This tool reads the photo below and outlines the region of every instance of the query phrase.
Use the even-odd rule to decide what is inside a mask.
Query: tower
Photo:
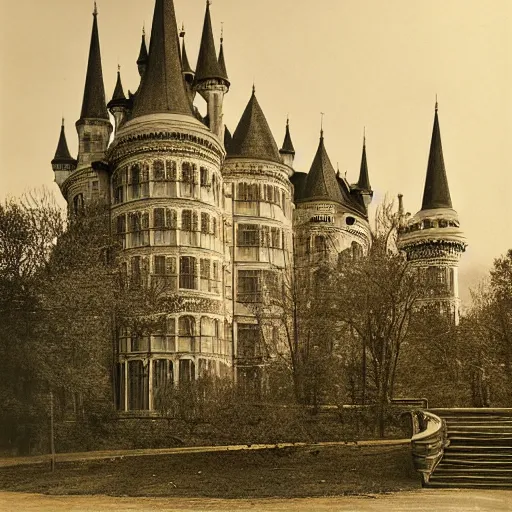
[[[210,2],[207,0],[205,17],[199,54],[196,69],[193,90],[199,93],[207,103],[207,118],[210,129],[222,142],[224,138],[223,107],[224,96],[229,91],[230,83],[228,79],[226,70],[223,47],[223,43],[221,41],[221,52],[218,59],[215,48],[210,12]]]
[[[292,187],[288,177],[290,169],[282,163],[278,148],[257,98],[254,87],[252,94],[229,144],[228,154],[223,169],[227,199],[231,199],[231,215],[232,223],[226,243],[232,247],[234,332],[234,341],[236,352],[237,375],[242,385],[260,386],[264,375],[265,353],[263,349],[262,330],[258,326],[255,309],[262,300],[263,290],[270,280],[265,277],[275,276],[275,282],[279,279],[278,275],[290,270],[292,265],[292,226],[293,206]]]
[[[282,159],[283,164],[288,166],[290,168],[289,175],[293,174],[293,166],[295,154],[295,150],[292,141],[290,133],[289,123],[289,119],[287,117],[285,136],[282,147],[279,151]]]
[[[363,138],[363,145],[360,169],[359,178],[357,184],[353,185],[352,189],[358,193],[362,199],[365,207],[367,209],[371,202],[373,197],[373,192],[371,188],[368,169],[366,149],[366,135]]]
[[[54,158],[51,163],[52,164],[52,168],[55,174],[55,181],[60,188],[72,171],[76,170],[77,161],[71,157],[68,147],[65,132],[64,119],[62,119],[61,129],[58,144]]]
[[[78,159],[73,163],[66,157],[67,163],[58,162],[57,155],[52,163],[56,176],[56,180],[68,204],[69,211],[76,214],[88,202],[100,202],[109,204],[109,177],[105,157],[106,152],[112,130],[106,105],[102,69],[97,16],[98,12],[95,3],[93,15],[93,23],[85,84],[80,119],[75,123],[78,135]]]
[[[117,131],[126,120],[129,112],[129,101],[126,97],[123,88],[121,79],[120,66],[118,68],[116,84],[112,99],[107,105],[115,120],[115,131]]]
[[[156,0],[148,59],[134,103],[131,117],[119,127],[108,153],[113,201],[111,212],[113,228],[121,249],[119,257],[121,269],[129,286],[135,289],[143,287],[151,289],[157,298],[156,312],[137,330],[129,320],[123,325],[119,335],[117,377],[120,384],[118,406],[121,411],[140,410],[155,410],[158,393],[170,382],[183,384],[204,374],[226,375],[231,365],[230,314],[224,299],[223,180],[220,168],[225,156],[223,145],[217,136],[195,117],[183,76],[173,0]]]
[[[296,208],[294,218],[294,231],[296,235],[295,254],[298,265],[325,263],[334,264],[342,257],[356,258],[368,251],[371,239],[366,207],[359,197],[359,190],[351,188],[346,179],[337,174],[332,165],[325,147],[323,129],[321,129],[319,145],[308,174],[296,172],[291,179],[295,187],[295,198]]]
[[[418,269],[426,286],[426,294],[423,298],[424,304],[437,304],[443,313],[449,314],[457,325],[459,318],[460,302],[458,288],[458,267],[460,258],[467,246],[465,238],[461,230],[457,212],[453,209],[444,161],[439,124],[438,107],[436,102],[433,128],[422,205],[421,209],[417,214],[405,221],[399,230],[398,248],[405,251],[408,260]]]

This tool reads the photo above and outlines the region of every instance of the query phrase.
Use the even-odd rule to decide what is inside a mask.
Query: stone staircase
[[[444,451],[444,455],[432,474],[427,485],[428,487],[449,488],[447,487],[466,488],[503,488],[512,489],[512,409],[429,409],[430,412],[446,421],[449,444]]]

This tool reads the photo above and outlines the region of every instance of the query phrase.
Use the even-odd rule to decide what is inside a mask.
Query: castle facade
[[[118,406],[121,411],[155,410],[155,398],[166,382],[184,383],[204,374],[230,375],[250,381],[259,379],[264,359],[258,339],[260,333],[252,305],[259,302],[269,276],[288,271],[299,261],[304,266],[322,259],[357,258],[367,253],[372,243],[367,211],[372,195],[364,142],[358,183],[350,184],[331,164],[322,134],[308,174],[294,169],[294,148],[288,122],[281,150],[277,145],[254,90],[233,134],[224,126],[223,103],[231,86],[227,72],[222,38],[218,54],[212,32],[210,7],[207,3],[199,55],[194,70],[189,63],[183,32],[178,33],[173,0],[156,0],[148,52],[144,33],[137,62],[141,79],[136,93],[125,95],[119,70],[113,97],[107,104],[103,80],[97,12],[95,7],[82,110],[76,125],[79,147],[76,160],[69,153],[63,124],[53,165],[56,181],[73,215],[89,202],[99,201],[109,205],[112,232],[120,248],[119,263],[121,273],[132,286],[149,286],[170,299],[163,302],[153,329],[138,332],[128,325],[120,327],[116,341]],[[458,317],[457,262],[466,245],[451,203],[443,162],[437,109],[422,210],[410,219],[401,212],[399,247],[415,265],[426,268],[440,284],[436,297]],[[203,116],[195,105],[202,101],[207,110]]]

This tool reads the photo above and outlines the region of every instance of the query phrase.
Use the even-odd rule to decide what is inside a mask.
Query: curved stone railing
[[[447,430],[445,421],[432,413],[421,410],[411,411],[412,427],[412,436],[411,440],[413,460],[415,468],[422,476],[422,484],[426,485],[429,481],[431,475],[442,458],[444,453],[444,449],[448,446]]]

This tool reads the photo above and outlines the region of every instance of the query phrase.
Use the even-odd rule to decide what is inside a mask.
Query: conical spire
[[[323,130],[321,130],[320,142],[310,170],[306,182],[304,193],[304,200],[323,200],[334,201],[339,203],[343,202],[342,194],[336,177],[336,173],[326,151],[324,143]]]
[[[121,80],[120,67],[118,67],[117,78],[115,89],[113,94],[112,101],[122,101],[126,100],[126,97],[123,88]]]
[[[205,17],[199,54],[196,69],[196,74],[195,78],[196,82],[213,78],[217,78],[226,79],[223,75],[227,74],[222,72],[216,53],[211,21],[209,0],[207,0]]]
[[[369,177],[366,152],[366,136],[363,139],[363,146],[361,164],[359,177],[357,185],[357,189],[364,191],[371,191],[371,187]]]
[[[75,163],[76,161],[71,157],[67,143],[65,132],[64,119],[62,119],[62,123],[61,128],[58,144],[54,158],[51,163],[53,164],[66,163]]]
[[[295,155],[295,152],[293,144],[291,138],[289,126],[289,119],[287,119],[285,136],[282,147],[280,151],[280,153],[292,154]]]
[[[219,68],[223,78],[227,81],[229,81],[225,61],[223,45],[224,36],[223,35],[223,26],[221,30],[220,47],[218,62]]]
[[[193,116],[182,74],[180,56],[178,35],[173,0],[156,0],[153,21],[147,68],[142,77],[139,93],[136,98],[132,118],[150,114],[165,113],[173,113]]]
[[[234,157],[251,158],[281,163],[279,152],[275,141],[263,112],[256,98],[254,87],[253,92],[237,127],[229,144],[228,151],[228,157]]]
[[[139,70],[139,74],[142,76],[146,68],[148,60],[148,54],[145,37],[145,29],[143,26],[141,44],[139,55],[136,62]]]
[[[427,172],[422,205],[422,210],[436,209],[441,208],[452,208],[452,205],[444,162],[438,115],[438,105],[436,101],[434,122],[430,150]]]
[[[108,121],[109,117],[106,105],[104,82],[103,80],[97,16],[96,2],[93,17],[93,24],[85,86],[82,106],[80,120],[87,119],[104,119]]]
[[[186,50],[185,41],[185,33],[184,26],[182,26],[182,30],[180,34],[180,36],[182,39],[181,60],[182,58],[182,70],[184,74],[194,74],[194,72],[190,65]]]

